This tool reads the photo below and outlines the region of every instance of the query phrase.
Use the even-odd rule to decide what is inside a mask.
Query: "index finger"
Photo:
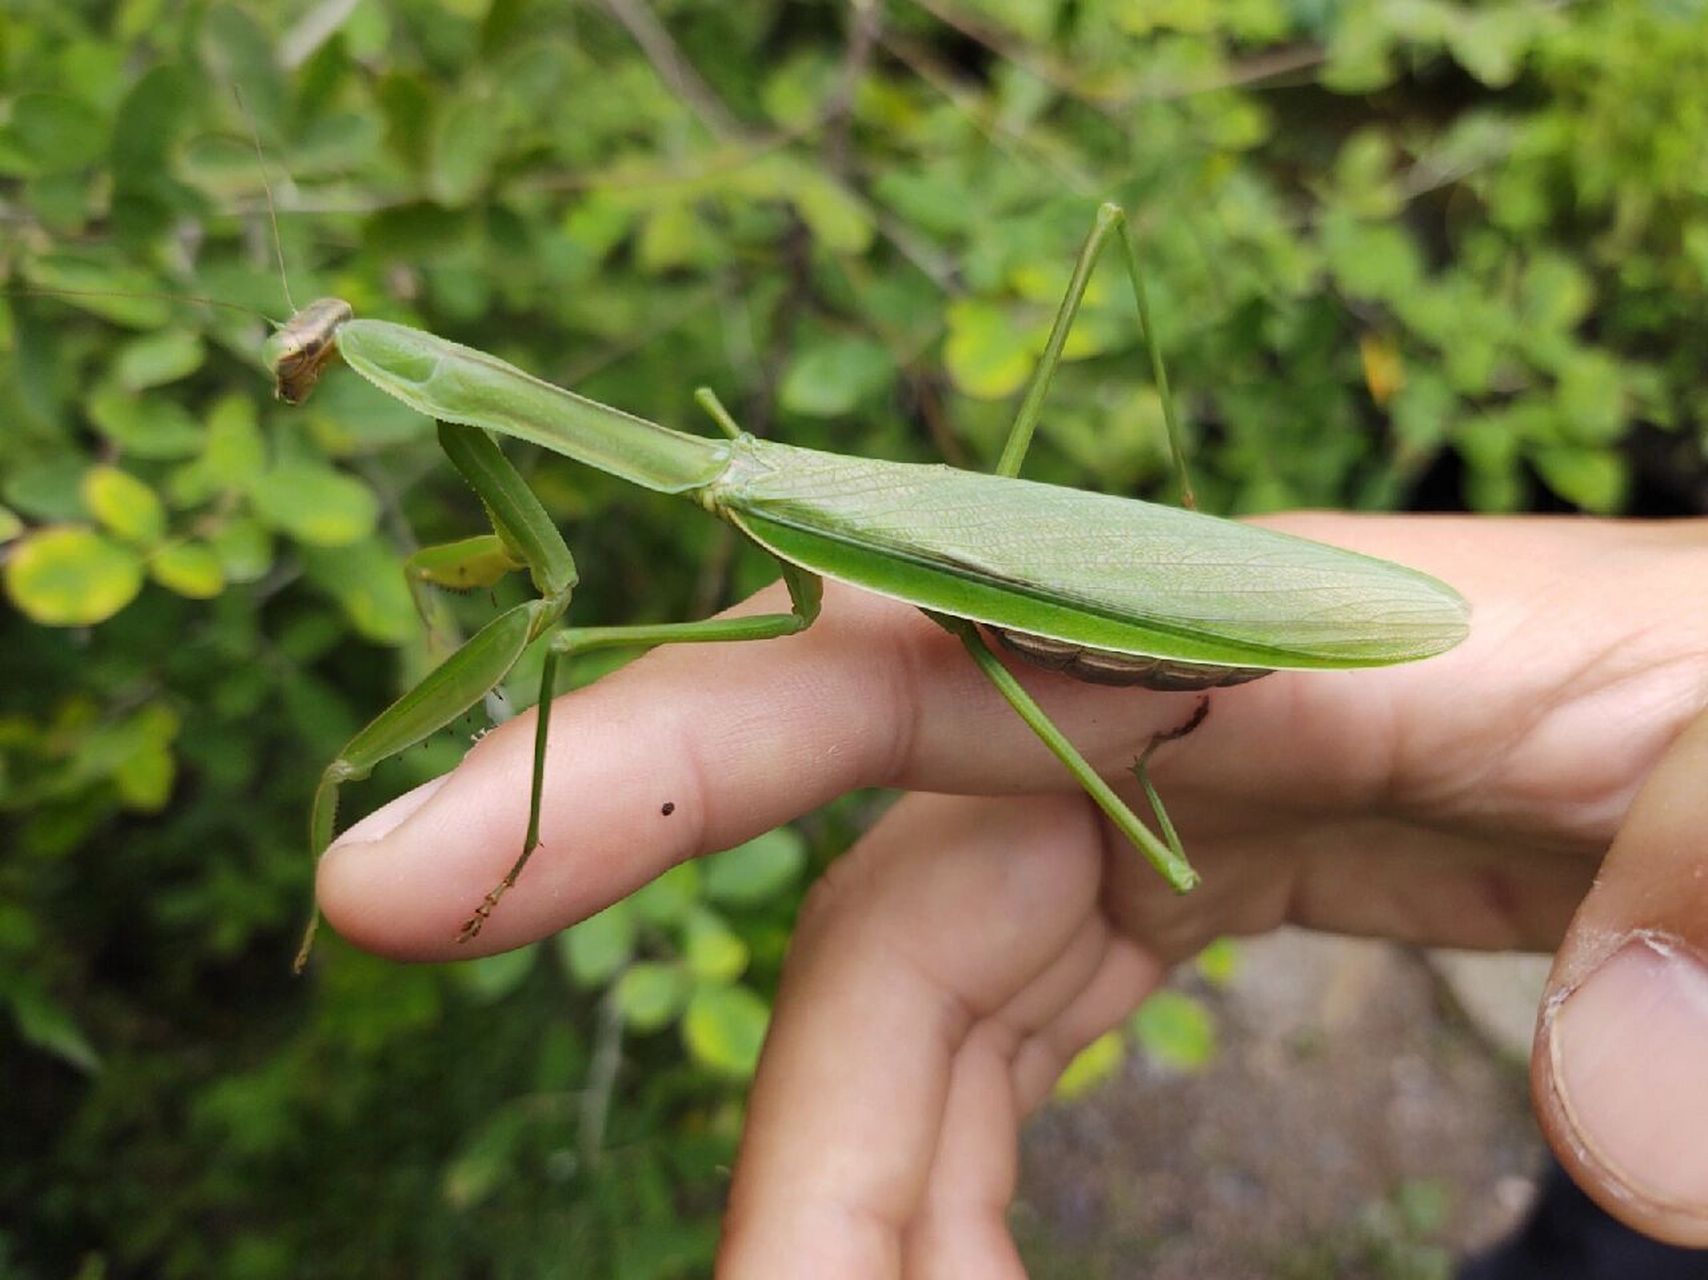
[[[456,928],[521,850],[532,761],[532,716],[521,716],[485,738],[454,773],[356,825],[323,860],[318,888],[328,919],[361,947],[403,959],[451,959],[513,947],[582,919],[688,857],[729,847],[859,786],[894,785],[973,795],[1074,790],[1071,780],[969,663],[959,644],[908,607],[832,583],[820,621],[803,633],[774,641],[664,647],[594,685],[558,700],[547,761],[540,850],[474,945],[454,947]],[[1215,694],[1217,710],[1192,740],[1160,762],[1159,779],[1214,814],[1232,814],[1222,796],[1342,808],[1396,803],[1396,797],[1465,794],[1513,829],[1500,789],[1464,787],[1445,771],[1485,777],[1479,749],[1498,750],[1516,795],[1534,806],[1537,794],[1505,737],[1481,741],[1475,728],[1529,718],[1582,669],[1584,651],[1648,623],[1636,607],[1615,614],[1600,607],[1607,585],[1579,568],[1599,558],[1626,588],[1637,580],[1633,561],[1647,544],[1616,526],[1312,517],[1310,532],[1434,571],[1472,596],[1477,629],[1460,652],[1396,671],[1286,674]],[[1038,699],[1099,770],[1116,777],[1150,735],[1181,720],[1188,696],[1114,689],[1016,668]],[[1568,629],[1557,592],[1535,619],[1539,582],[1569,581],[1589,604]],[[1545,625],[1556,643],[1532,650],[1521,671],[1501,654],[1516,632]],[[1563,745],[1540,736],[1548,777],[1561,777]],[[1605,738],[1591,741],[1601,787],[1611,789]],[[780,607],[777,588],[746,603],[743,611]],[[1648,626],[1646,637],[1678,634]]]

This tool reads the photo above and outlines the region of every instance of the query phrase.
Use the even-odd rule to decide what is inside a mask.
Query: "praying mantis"
[[[779,443],[745,434],[708,389],[696,393],[723,438],[688,435],[557,388],[487,354],[399,324],[358,318],[337,298],[311,302],[267,343],[279,399],[298,404],[337,357],[379,389],[438,421],[441,447],[484,504],[494,532],[417,553],[407,567],[418,581],[456,588],[490,585],[509,572],[526,571],[537,595],[502,612],[354,736],[324,771],[311,805],[311,845],[318,853],[332,843],[339,789],[456,720],[495,688],[533,642],[545,640],[526,835],[512,867],[463,922],[458,941],[475,938],[539,846],[544,768],[558,662],[597,649],[777,639],[806,629],[818,618],[826,577],[912,604],[959,640],[973,662],[1115,826],[1178,892],[1199,881],[1146,770],[1151,751],[1197,724],[1158,737],[1132,766],[1162,834],[1155,834],[1055,725],[986,641],[986,633],[1027,661],[1087,681],[1195,691],[1244,682],[1276,671],[1373,667],[1424,659],[1454,647],[1468,632],[1468,605],[1451,587],[1408,567],[1192,511],[1183,446],[1150,316],[1135,237],[1119,205],[1099,207],[994,474],[852,457]],[[563,626],[579,573],[562,536],[493,437],[522,439],[651,490],[688,498],[778,560],[791,605],[787,612],[649,625]],[[1017,477],[1094,266],[1110,243],[1120,246],[1160,397],[1185,508],[1025,481]],[[312,911],[295,967],[306,964],[319,916]]]

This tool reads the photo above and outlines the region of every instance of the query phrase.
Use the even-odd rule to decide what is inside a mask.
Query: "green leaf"
[[[751,905],[777,897],[797,879],[805,862],[805,842],[792,827],[777,828],[741,845],[703,860],[705,897],[714,901],[742,905]]]
[[[210,536],[209,545],[219,559],[223,575],[228,582],[247,583],[257,581],[265,575],[273,563],[272,536],[258,522],[246,517],[232,517]]]
[[[98,428],[127,452],[146,459],[172,459],[188,457],[200,452],[203,442],[202,428],[179,402],[160,396],[137,395],[112,384],[106,384],[94,392],[87,404],[88,415]]]
[[[863,202],[828,176],[815,170],[801,169],[790,191],[790,198],[798,214],[817,240],[831,252],[851,255],[864,253],[870,246],[874,230],[872,220]]]
[[[1080,1097],[1111,1078],[1119,1069],[1126,1056],[1124,1039],[1119,1031],[1110,1031],[1099,1037],[1077,1054],[1060,1075],[1052,1091],[1057,1099],[1067,1101]]]
[[[746,945],[721,916],[707,908],[697,907],[689,915],[685,931],[684,959],[690,973],[698,980],[722,983],[734,982],[746,970],[750,954]]]
[[[61,171],[80,168],[94,161],[106,146],[108,135],[107,123],[100,113],[83,101],[65,94],[37,92],[21,94],[12,104],[11,125],[24,150],[46,171]]]
[[[1585,511],[1606,515],[1616,514],[1623,506],[1628,471],[1623,457],[1616,449],[1571,445],[1535,447],[1528,455],[1544,481],[1552,491]]]
[[[204,542],[176,542],[161,548],[150,558],[148,566],[150,575],[156,582],[177,594],[192,599],[209,599],[219,595],[225,584],[224,568],[218,554]]]
[[[253,399],[237,394],[220,397],[208,415],[206,439],[201,461],[204,476],[216,490],[247,491],[260,477],[266,465],[265,445],[259,427]]]
[[[430,181],[434,195],[441,203],[454,208],[467,204],[478,195],[487,182],[504,133],[503,114],[498,104],[483,94],[458,97],[440,115],[432,137],[429,166]]]
[[[89,626],[106,620],[128,605],[143,584],[141,560],[131,551],[84,526],[49,528],[30,535],[16,545],[5,567],[6,590],[20,611],[37,623],[50,626]]]
[[[255,514],[270,527],[310,546],[339,547],[358,542],[373,531],[379,510],[373,494],[357,480],[326,467],[307,462],[286,462],[275,468],[258,483],[250,496]]]
[[[156,813],[162,810],[170,798],[176,774],[176,760],[167,743],[150,741],[141,744],[115,766],[112,776],[124,807],[138,812]]]
[[[1447,43],[1456,61],[1478,80],[1491,89],[1504,88],[1512,83],[1518,74],[1526,48],[1538,30],[1539,19],[1519,5],[1507,5],[1460,16],[1446,28]]]
[[[769,1011],[764,1001],[752,991],[742,986],[701,985],[694,991],[681,1024],[684,1042],[694,1059],[711,1071],[736,1079],[750,1078],[757,1063],[769,1018]]]
[[[57,254],[25,262],[25,277],[33,287],[45,291],[66,290],[60,297],[66,304],[119,324],[138,329],[154,329],[167,323],[172,315],[172,304],[166,296],[146,296],[161,292],[163,286],[152,276],[133,267],[85,257]]]
[[[13,984],[9,996],[13,1017],[22,1040],[50,1053],[86,1074],[95,1074],[102,1067],[99,1058],[68,1010],[41,990],[32,977]]]
[[[1148,998],[1130,1020],[1133,1034],[1150,1057],[1164,1067],[1183,1072],[1197,1071],[1207,1065],[1216,1054],[1217,1040],[1214,1023],[1208,1009],[1198,1000],[1179,992],[1164,989]]]
[[[629,899],[639,919],[657,925],[673,925],[685,920],[690,909],[700,897],[701,871],[697,863],[685,862],[671,868],[635,892]]]
[[[944,362],[955,383],[968,395],[981,399],[1000,399],[1013,394],[1024,386],[1033,369],[1034,359],[1030,345],[1006,309],[981,299],[962,299],[951,304],[947,312],[948,332],[943,351]]]
[[[573,982],[584,988],[601,987],[628,963],[634,952],[636,933],[635,914],[630,900],[624,898],[558,936],[560,959]]]
[[[1364,223],[1338,212],[1324,220],[1323,245],[1330,270],[1346,291],[1357,296],[1388,300],[1400,298],[1414,289],[1423,273],[1422,257],[1415,242],[1399,225],[1390,223]]]
[[[121,346],[111,368],[113,378],[122,388],[134,392],[176,381],[196,371],[205,360],[206,351],[199,335],[193,331],[170,329],[132,339]]]
[[[1617,362],[1603,351],[1585,350],[1575,354],[1561,369],[1558,396],[1562,422],[1573,442],[1586,445],[1611,444],[1622,436],[1626,418],[1624,382]]]
[[[10,505],[39,521],[78,521],[87,514],[82,498],[82,482],[86,470],[80,454],[73,452],[59,454],[35,464],[19,466],[0,479],[0,491]]]
[[[419,634],[421,622],[403,572],[403,561],[397,552],[379,538],[367,537],[356,543],[335,547],[303,546],[300,552],[307,579],[337,600],[358,633],[379,644],[402,645]]]
[[[650,213],[642,225],[636,253],[638,264],[646,274],[656,275],[693,265],[700,261],[710,235],[691,206],[682,200],[659,205]]]
[[[451,971],[461,988],[482,1003],[493,1003],[509,994],[522,984],[533,970],[539,958],[540,948],[537,943],[466,962],[452,967]]]
[[[441,1188],[446,1203],[456,1211],[466,1211],[478,1206],[498,1190],[518,1162],[518,1154],[524,1150],[527,1136],[537,1120],[533,1112],[513,1103],[501,1109],[476,1130],[475,1136],[445,1167]]]
[[[683,972],[675,965],[653,962],[643,962],[632,965],[624,971],[613,989],[612,997],[626,1025],[637,1032],[645,1033],[657,1030],[668,1024],[678,1013],[688,986]]]
[[[23,522],[19,516],[8,508],[0,505],[0,546],[18,537],[23,531],[25,527]]]
[[[155,493],[146,483],[117,467],[101,465],[90,469],[83,478],[81,494],[85,508],[106,530],[131,543],[146,547],[160,539],[166,531],[166,516],[164,507]]]
[[[109,160],[116,176],[146,182],[154,180],[167,164],[167,157],[177,140],[192,94],[183,69],[169,63],[159,63],[145,71],[127,91],[115,114]]]
[[[782,406],[789,411],[811,416],[832,417],[850,414],[862,400],[887,388],[893,370],[888,350],[872,340],[857,337],[833,339],[803,348],[791,361],[782,378],[779,393]]]

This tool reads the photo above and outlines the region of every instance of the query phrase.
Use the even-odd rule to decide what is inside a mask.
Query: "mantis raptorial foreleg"
[[[378,764],[399,754],[453,722],[487,695],[508,674],[529,644],[547,631],[565,612],[578,577],[573,558],[549,516],[485,431],[441,423],[439,443],[484,504],[505,552],[527,567],[540,597],[502,612],[352,738],[324,771],[315,795],[311,817],[311,848],[323,852],[332,841],[341,784],[367,777]],[[318,910],[312,909],[295,962],[299,971],[306,962],[318,926]],[[494,550],[483,541],[477,549],[488,556]]]
[[[785,562],[780,562],[791,599],[791,612],[676,623],[562,629],[551,635],[542,673],[542,686],[538,704],[529,823],[521,853],[506,875],[485,897],[458,933],[459,942],[477,936],[502,896],[514,885],[538,844],[545,755],[556,665],[561,657],[609,648],[650,648],[668,644],[730,642],[773,639],[802,631],[818,617],[822,596],[822,579]]]

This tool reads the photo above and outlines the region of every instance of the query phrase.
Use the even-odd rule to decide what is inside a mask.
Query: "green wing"
[[[822,575],[943,613],[1110,651],[1214,664],[1283,668],[1340,668],[1390,664],[1429,656],[1456,645],[1467,634],[1467,605],[1450,587],[1416,570],[1291,536],[1167,506],[946,467],[856,459],[744,437],[730,469],[701,495],[774,554]]]

